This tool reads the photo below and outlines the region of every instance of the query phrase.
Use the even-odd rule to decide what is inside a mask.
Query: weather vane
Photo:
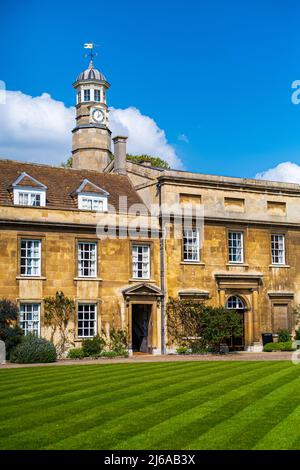
[[[90,60],[93,61],[93,58],[97,56],[98,54],[94,52],[94,48],[99,46],[93,43],[85,43],[84,46],[85,49],[89,49],[90,50],[88,54],[85,54],[85,57],[90,57]]]

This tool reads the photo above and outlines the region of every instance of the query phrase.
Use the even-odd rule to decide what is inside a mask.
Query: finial
[[[98,54],[94,52],[94,48],[98,46],[97,45],[93,43],[85,43],[84,46],[85,49],[89,49],[90,51],[87,55],[86,53],[86,57],[90,57],[90,61],[89,66],[90,69],[93,68],[93,58]]]

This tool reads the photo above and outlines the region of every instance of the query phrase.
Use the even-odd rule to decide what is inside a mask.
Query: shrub
[[[101,355],[100,354],[106,344],[104,339],[98,335],[90,339],[86,339],[82,341],[82,348],[84,356],[85,357]]]
[[[117,352],[113,351],[104,351],[101,353],[101,357],[112,358],[117,357],[119,354]]]
[[[29,334],[23,338],[22,342],[18,345],[16,347],[12,353],[10,359],[12,362],[19,363],[44,363],[55,362],[57,359],[57,353],[55,348],[53,344],[43,338],[40,338],[32,334]]]
[[[110,350],[118,353],[118,355],[122,355],[123,352],[128,348],[127,331],[122,329],[111,328],[109,336],[110,338],[109,344],[109,348]]]
[[[284,329],[281,329],[277,331],[278,337],[278,343],[282,343],[290,341],[291,337],[291,336],[288,330]]]
[[[269,343],[267,343],[264,347],[264,352],[281,351],[294,351],[295,349],[292,344],[292,341],[286,341],[288,342]]]
[[[82,348],[73,348],[68,351],[67,357],[71,359],[83,359],[85,357],[84,352]]]
[[[201,340],[193,340],[190,345],[191,353],[194,354],[200,354],[207,353],[207,348],[205,343]]]
[[[22,329],[16,324],[18,317],[18,309],[17,305],[13,302],[3,298],[0,302],[0,339],[5,342],[6,350],[6,355],[8,359],[14,349],[22,340],[24,334]]]
[[[299,329],[295,331],[295,340],[300,340],[300,329]]]
[[[178,354],[183,355],[188,353],[188,347],[184,346],[180,346],[182,347],[178,347],[176,351],[177,353]]]

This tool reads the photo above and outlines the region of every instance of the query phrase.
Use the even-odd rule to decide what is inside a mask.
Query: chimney
[[[114,156],[115,160],[114,166],[115,172],[121,175],[125,175],[127,174],[126,167],[126,145],[127,137],[121,136],[117,136],[113,138],[114,146]]]

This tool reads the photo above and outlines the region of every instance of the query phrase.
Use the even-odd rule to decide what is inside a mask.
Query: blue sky
[[[291,83],[300,77],[300,31],[299,24],[300,6],[295,2],[280,0],[223,1],[170,0],[95,2],[64,1],[2,0],[0,15],[1,62],[0,79],[4,80],[8,90],[19,90],[28,95],[37,96],[45,92],[68,106],[74,105],[74,93],[71,85],[77,75],[87,64],[81,44],[90,40],[101,45],[95,64],[105,73],[111,85],[108,104],[117,108],[137,107],[144,115],[150,116],[166,134],[168,141],[175,149],[187,169],[198,172],[250,177],[286,161],[291,161],[300,164],[300,107],[291,103]],[[188,143],[177,138],[183,133],[187,137]]]

